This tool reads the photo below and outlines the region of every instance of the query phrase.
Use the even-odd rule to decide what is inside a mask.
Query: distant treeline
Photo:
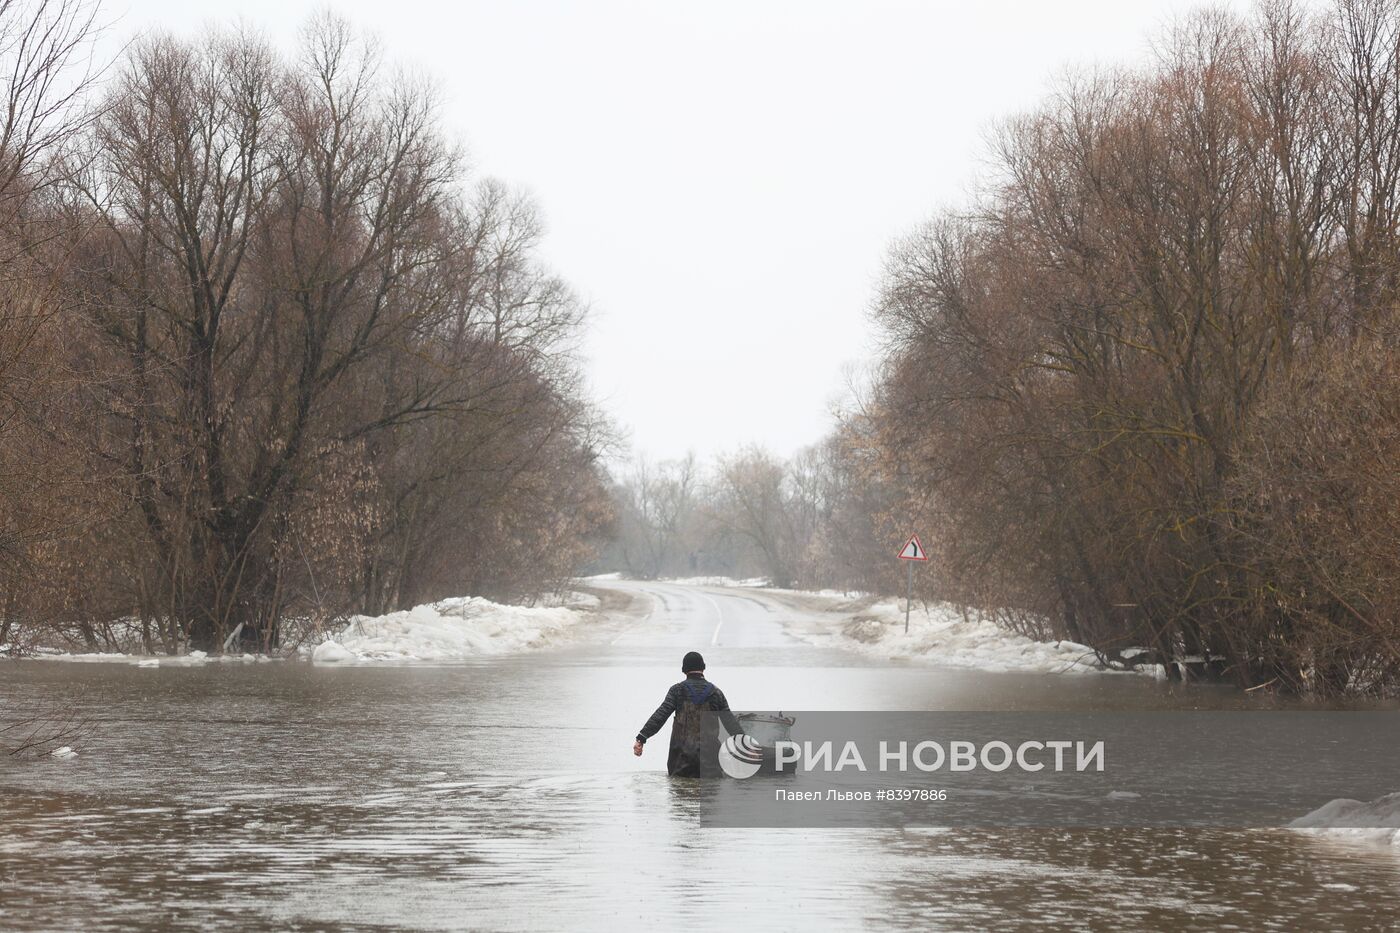
[[[382,612],[457,593],[526,598],[566,580],[585,557],[610,508],[598,459],[605,427],[583,395],[573,349],[585,316],[579,300],[535,258],[541,223],[528,200],[490,181],[472,181],[458,149],[444,137],[432,87],[383,65],[376,49],[330,15],[309,22],[294,53],[286,55],[249,30],[213,31],[196,40],[144,35],[101,76],[88,69],[95,12],[79,0],[0,3],[0,244],[0,644],[45,635],[96,648],[133,632],[151,648],[216,647],[241,626],[240,648],[276,646],[284,619],[325,621],[348,612]]]
[[[899,591],[893,554],[907,529],[923,530],[935,563],[918,578],[927,594],[1004,610],[1008,622],[1033,634],[1083,641],[1111,658],[1132,647],[1239,683],[1329,694],[1394,692],[1400,684],[1400,72],[1400,6],[1390,0],[1344,0],[1324,9],[1272,1],[1244,20],[1216,10],[1187,17],[1161,35],[1147,67],[1065,78],[1039,110],[1005,124],[993,139],[989,183],[972,209],[942,215],[894,245],[875,312],[887,348],[872,389],[828,442],[788,464],[753,451],[721,465],[708,485],[699,545],[660,547],[635,528],[669,528],[680,467],[636,475],[623,492],[628,558],[646,569],[720,571],[703,565],[719,539],[745,542],[727,556],[779,581]]]
[[[904,578],[894,557],[912,522],[895,507],[896,497],[882,480],[870,458],[878,454],[869,435],[858,438],[849,425],[832,438],[786,460],[755,446],[702,466],[694,457],[655,463],[640,458],[614,485],[616,537],[600,556],[599,567],[640,578],[704,576],[762,578],[775,586],[832,587],[855,591],[894,592]],[[852,414],[845,419],[853,426],[863,421]]]

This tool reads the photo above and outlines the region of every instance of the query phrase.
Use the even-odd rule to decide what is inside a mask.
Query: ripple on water
[[[597,710],[595,673],[589,665],[502,665],[470,669],[315,672],[288,665],[249,666],[200,680],[176,670],[165,694],[94,664],[76,672],[52,666],[23,685],[15,678],[0,688],[67,696],[75,678],[113,710],[128,704],[141,715],[113,716],[71,762],[0,766],[5,814],[0,840],[0,926],[19,930],[144,925],[278,930],[296,926],[573,929],[713,925],[717,905],[742,905],[746,927],[788,929],[813,916],[832,928],[957,929],[1115,927],[1288,929],[1302,916],[1315,928],[1370,928],[1379,917],[1400,915],[1400,872],[1389,854],[1330,846],[1287,832],[850,831],[709,830],[699,827],[700,786],[633,767],[626,744],[601,746],[599,734],[630,736],[635,711]],[[525,733],[508,725],[538,714],[541,696],[558,699],[548,715],[575,720]]]

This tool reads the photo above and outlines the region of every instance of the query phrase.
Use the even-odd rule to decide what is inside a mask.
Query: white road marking
[[[706,593],[699,593],[703,596],[710,602],[715,609],[719,619],[713,632],[710,644],[715,647],[718,643],[719,635],[724,623],[722,609],[717,601],[713,597]]]

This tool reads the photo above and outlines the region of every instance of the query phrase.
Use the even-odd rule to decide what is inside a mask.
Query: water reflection
[[[27,663],[5,665],[0,691],[7,707],[80,695],[97,721],[77,760],[0,763],[5,813],[0,843],[0,927],[19,930],[144,925],[210,929],[373,928],[609,929],[714,923],[741,910],[746,927],[788,929],[819,917],[821,926],[919,929],[1136,927],[1297,928],[1376,928],[1400,913],[1400,871],[1387,853],[1332,846],[1285,832],[838,831],[702,830],[698,814],[706,795],[726,793],[724,783],[667,780],[659,747],[639,763],[627,753],[631,735],[671,676],[667,660],[633,656],[622,663],[578,651],[522,660],[438,668],[327,670],[286,664],[199,671]],[[844,667],[836,655],[753,656],[747,665],[712,663],[726,692],[752,707],[961,708],[1172,707],[1184,694],[1133,678],[984,677],[914,669]],[[1235,694],[1189,693],[1192,705],[1240,703]]]

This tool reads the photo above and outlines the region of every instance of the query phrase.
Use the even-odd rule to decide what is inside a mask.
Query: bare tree
[[[794,579],[795,543],[787,464],[760,448],[750,448],[721,460],[716,471],[710,514],[721,532],[745,542],[756,551],[764,572],[774,586],[788,587]]]
[[[623,560],[630,573],[645,579],[653,579],[664,573],[694,568],[694,554],[681,557],[687,543],[685,538],[695,518],[697,473],[695,456],[691,454],[683,459],[652,464],[643,457],[637,460],[621,488],[621,510],[619,534]]]
[[[1373,624],[1328,577],[1371,574],[1349,549],[1339,527],[1313,540],[1315,579],[1281,555],[1308,593],[1339,593],[1327,611],[1270,600],[1259,542],[1297,540],[1297,525],[1265,531],[1268,520],[1285,521],[1264,490],[1275,479],[1260,460],[1285,422],[1274,410],[1278,393],[1300,406],[1295,373],[1313,372],[1311,385],[1341,377],[1329,360],[1351,358],[1371,339],[1391,347],[1397,250],[1394,229],[1397,6],[1391,2],[1344,2],[1321,14],[1284,2],[1265,5],[1249,22],[1215,10],[1186,17],[1162,38],[1152,68],[1070,80],[1045,108],[1009,123],[996,141],[999,178],[975,212],[938,221],[895,246],[877,313],[890,345],[876,416],[883,473],[914,511],[942,530],[940,577],[964,598],[1013,608],[1114,658],[1125,647],[1147,646],[1171,670],[1229,677],[1240,684],[1370,690],[1392,666],[1390,650],[1368,635],[1348,654],[1333,633],[1316,641],[1307,633]],[[1381,400],[1358,397],[1351,412],[1332,412],[1346,424],[1374,424]],[[1304,472],[1290,475],[1287,496],[1308,480]],[[1369,495],[1375,479],[1355,476]]]
[[[16,647],[17,625],[27,617],[23,596],[31,589],[37,549],[85,521],[83,496],[64,486],[62,465],[73,455],[68,434],[50,416],[63,410],[72,387],[59,358],[59,320],[62,298],[44,271],[41,255],[62,250],[52,242],[65,230],[50,208],[58,153],[90,119],[85,97],[94,74],[90,45],[97,28],[95,5],[70,0],[0,1],[0,262],[0,643]]]
[[[582,391],[574,349],[587,309],[534,255],[542,227],[532,203],[492,182],[468,187],[460,152],[440,134],[434,88],[383,66],[378,47],[330,15],[309,22],[295,57],[288,59],[250,30],[209,32],[196,42],[154,34],[134,43],[107,93],[66,145],[44,215],[65,235],[38,257],[57,294],[60,365],[80,373],[59,420],[78,443],[71,480],[103,516],[42,553],[52,588],[30,588],[29,602],[55,606],[55,620],[90,644],[129,637],[131,616],[146,647],[216,649],[237,632],[244,647],[275,648],[288,615],[319,620],[462,592],[529,596],[558,585],[589,554],[595,529],[609,520],[598,459],[611,434]],[[60,582],[76,567],[98,585],[77,587]]]

